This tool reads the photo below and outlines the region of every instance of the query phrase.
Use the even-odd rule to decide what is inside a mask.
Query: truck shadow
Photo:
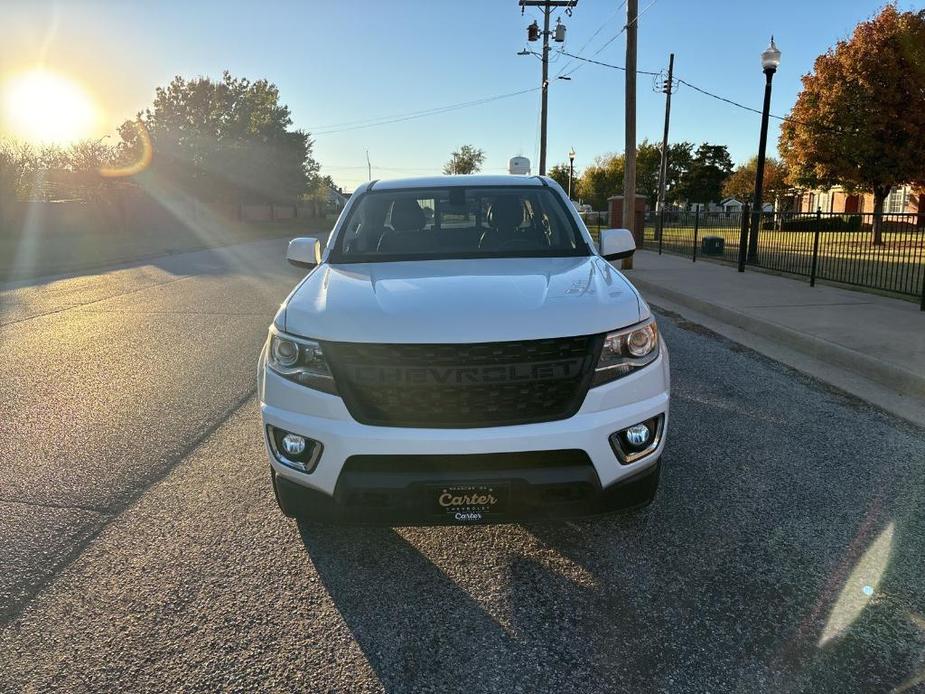
[[[300,535],[324,585],[371,666],[388,691],[410,691],[426,689],[460,690],[461,686],[471,691],[491,691],[499,688],[499,665],[507,661],[513,645],[504,628],[455,582],[394,530],[386,528],[334,528],[299,523]]]
[[[302,528],[302,540],[337,608],[387,691],[442,689],[552,691],[901,691],[925,684],[921,661],[925,646],[925,511],[921,500],[925,494],[925,438],[920,430],[747,352],[697,334],[689,354],[723,368],[723,379],[674,353],[675,391],[662,485],[654,505],[640,512],[573,523],[514,526],[388,530]],[[677,327],[663,320],[666,338],[682,341]]]

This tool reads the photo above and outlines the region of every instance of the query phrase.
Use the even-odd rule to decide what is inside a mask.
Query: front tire
[[[271,468],[271,481],[273,488],[275,498],[281,512],[288,518],[295,518],[297,515],[294,510],[288,507],[280,493],[277,481],[277,473]]]

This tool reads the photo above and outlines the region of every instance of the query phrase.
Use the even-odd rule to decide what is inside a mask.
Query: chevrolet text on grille
[[[532,364],[520,364],[462,367],[415,367],[383,366],[361,366],[350,369],[350,378],[355,383],[369,385],[429,385],[501,383],[521,381],[552,380],[572,377],[581,370],[583,359],[570,359]]]

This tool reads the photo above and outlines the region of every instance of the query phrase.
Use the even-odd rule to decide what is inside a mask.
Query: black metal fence
[[[646,215],[643,247],[647,250],[683,255],[694,261],[704,257],[738,264],[740,269],[752,266],[809,278],[811,286],[818,279],[919,298],[925,311],[925,214],[853,214],[777,212],[761,214],[757,239],[749,244],[750,227],[759,219],[745,209],[741,211],[720,212],[667,210],[662,213],[651,212]],[[603,218],[599,223],[589,220],[593,235],[606,227],[607,220]],[[880,234],[875,238],[874,227],[879,216]]]

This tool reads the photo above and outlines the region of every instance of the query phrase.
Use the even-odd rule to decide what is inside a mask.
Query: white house
[[[720,201],[719,206],[723,212],[730,213],[738,213],[742,211],[744,204],[733,197],[728,197]]]

